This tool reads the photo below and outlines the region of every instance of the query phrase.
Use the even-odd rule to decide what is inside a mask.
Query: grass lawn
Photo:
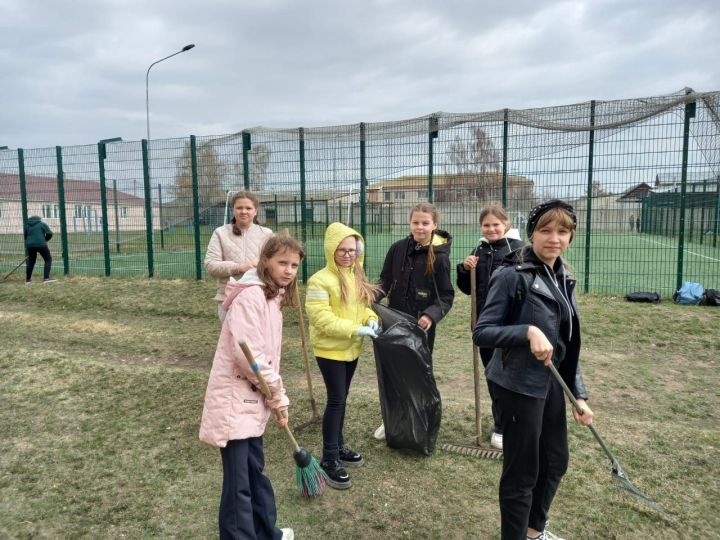
[[[219,450],[199,442],[197,434],[205,387],[219,329],[213,302],[214,285],[211,281],[73,278],[50,285],[24,286],[19,278],[0,286],[0,538],[214,538],[221,477]],[[720,309],[700,307],[630,304],[612,296],[579,296],[583,317],[583,367],[599,429],[634,484],[672,514],[672,520],[664,519],[630,495],[612,488],[610,465],[589,431],[570,420],[571,463],[552,507],[550,530],[570,539],[708,538],[718,535],[720,495]],[[383,539],[388,538],[498,538],[499,532],[497,489],[501,463],[440,451],[440,444],[472,441],[474,415],[468,298],[459,293],[455,307],[439,327],[434,364],[443,402],[443,421],[436,452],[430,459],[390,449],[371,435],[381,421],[372,349],[367,345],[352,386],[346,422],[346,440],[366,457],[366,466],[350,471],[355,485],[345,493],[329,489],[319,500],[303,500],[295,491],[292,451],[283,432],[269,425],[265,439],[267,470],[276,490],[280,526],[294,527],[297,538]],[[306,420],[310,415],[296,315],[288,309],[285,322],[283,374],[291,401],[291,425]],[[322,441],[319,424],[296,433],[298,440],[318,457]],[[321,376],[313,363],[313,381],[321,411],[325,400]],[[489,401],[483,392],[485,439],[490,428]]]

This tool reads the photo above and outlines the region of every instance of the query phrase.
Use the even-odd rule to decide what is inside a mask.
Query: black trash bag
[[[384,422],[386,443],[392,449],[411,449],[427,456],[433,454],[441,422],[441,399],[432,370],[432,361],[425,332],[418,326],[415,318],[406,314],[376,303],[373,308],[381,320],[383,331],[373,340],[382,417]]]
[[[705,290],[701,304],[708,306],[716,306],[716,307],[720,306],[720,289],[705,289]]]
[[[652,303],[659,303],[661,300],[661,295],[655,292],[634,292],[628,294],[625,296],[626,300],[631,302]]]

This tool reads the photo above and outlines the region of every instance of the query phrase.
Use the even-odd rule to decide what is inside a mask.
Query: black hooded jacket
[[[518,238],[504,237],[494,242],[489,242],[483,238],[470,254],[479,258],[475,268],[477,289],[476,294],[476,303],[478,317],[481,312],[485,302],[489,288],[490,277],[496,269],[503,265],[505,256],[526,244]],[[464,294],[471,295],[471,289],[470,270],[466,270],[462,262],[457,265],[456,271],[457,275],[457,286]]]
[[[411,235],[392,244],[388,250],[380,276],[380,285],[382,289],[378,301],[387,295],[389,299],[389,306],[418,318],[424,315],[430,317],[435,325],[449,312],[454,300],[454,289],[450,276],[450,254],[452,239],[451,235],[445,231],[435,229],[432,244],[435,256],[434,271],[430,276],[425,274],[429,247],[418,244]]]

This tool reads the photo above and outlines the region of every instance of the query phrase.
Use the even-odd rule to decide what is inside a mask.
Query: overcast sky
[[[667,94],[689,86],[698,91],[720,90],[720,9],[716,0],[590,0],[566,1],[518,0],[360,0],[194,0],[1,0],[0,15],[0,145],[29,148],[92,143],[111,136],[136,141],[146,137],[145,75],[149,65],[193,42],[197,47],[154,66],[150,72],[150,118],[152,139],[233,133],[248,127],[305,127],[407,119],[437,111],[477,112]]]

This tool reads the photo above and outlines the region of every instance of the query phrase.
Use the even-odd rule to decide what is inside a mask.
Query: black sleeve
[[[389,294],[393,282],[392,275],[392,268],[393,254],[395,250],[395,243],[389,248],[384,261],[379,280],[380,289],[376,295],[375,301],[379,302]]]
[[[466,270],[462,262],[457,265],[456,270],[456,275],[457,277],[456,282],[457,286],[461,291],[467,295],[471,295],[470,276],[470,271]]]
[[[436,266],[434,274],[435,284],[437,287],[437,292],[433,291],[436,296],[432,305],[425,309],[423,314],[429,316],[435,324],[439,323],[445,315],[447,315],[452,306],[454,299],[454,289],[450,275],[450,263],[449,258],[445,253],[436,259]]]

